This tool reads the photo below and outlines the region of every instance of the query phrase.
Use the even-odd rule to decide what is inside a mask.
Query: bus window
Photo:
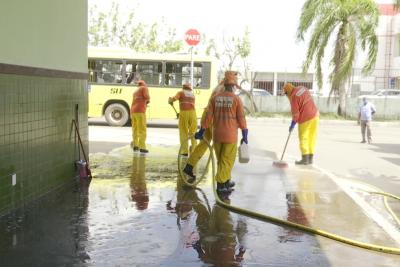
[[[133,81],[143,80],[149,85],[153,85],[158,86],[162,84],[162,62],[147,62],[139,61],[135,62],[131,61],[126,61],[126,81],[129,85]]]
[[[210,87],[211,73],[211,63],[209,62],[204,62],[199,64],[201,64],[201,72],[198,74],[197,75],[195,71],[193,76],[197,78],[197,81],[199,81],[199,78],[197,77],[200,77],[200,83],[197,83],[196,86],[197,87],[208,89]],[[196,82],[196,79],[195,80]]]
[[[166,69],[164,83],[165,86],[177,87],[181,87],[185,82],[189,82],[190,78],[190,63],[186,62],[167,62],[166,65]],[[189,79],[186,78],[189,77]]]
[[[164,86],[179,87],[185,83],[191,83],[190,79],[191,69],[190,62],[166,62],[166,70],[164,80]],[[209,88],[210,80],[210,62],[195,62],[194,65],[193,77],[194,81],[194,88]]]
[[[126,83],[129,84],[134,82],[135,81],[139,80],[137,76],[137,72],[136,71],[138,63],[136,62],[126,62],[126,72],[125,70],[126,76]]]
[[[122,83],[122,77],[123,62],[119,60],[90,60],[88,65],[89,69],[89,81],[96,83]]]

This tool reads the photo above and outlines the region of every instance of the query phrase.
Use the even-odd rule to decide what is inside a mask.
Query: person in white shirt
[[[358,122],[361,126],[361,129],[362,139],[361,143],[366,143],[365,133],[367,132],[367,137],[369,145],[372,141],[371,136],[372,138],[371,127],[372,115],[375,114],[376,110],[373,104],[367,101],[367,100],[364,96],[363,100],[363,104],[360,107],[358,117]]]

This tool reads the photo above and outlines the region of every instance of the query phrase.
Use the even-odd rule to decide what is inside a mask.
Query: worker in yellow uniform
[[[241,142],[248,143],[247,137],[248,131],[242,102],[239,97],[234,94],[233,91],[237,83],[237,75],[233,72],[226,72],[224,80],[224,91],[216,94],[210,101],[207,108],[207,115],[204,121],[201,125],[201,129],[195,134],[196,139],[202,139],[204,135],[205,129],[209,128],[212,122],[213,134],[214,148],[218,164],[216,176],[215,178],[217,182],[217,191],[220,193],[228,193],[233,192],[231,178],[231,172],[236,158],[237,150],[238,128],[242,129],[242,137]]]
[[[299,124],[299,136],[300,148],[302,155],[302,159],[295,162],[295,164],[304,165],[308,165],[313,163],[313,159],[317,135],[319,119],[319,112],[308,89],[303,86],[296,87],[290,83],[286,83],[283,88],[283,92],[288,97],[291,106],[292,120],[289,130],[291,133],[297,123]]]
[[[205,132],[204,137],[199,143],[190,155],[188,159],[184,169],[183,170],[184,173],[189,176],[188,181],[189,183],[193,183],[195,181],[196,177],[193,172],[193,168],[197,165],[198,162],[202,157],[208,148],[208,146],[206,142],[211,143],[212,139],[212,127],[208,127]],[[223,81],[221,81],[221,82],[214,90],[211,95],[210,99],[216,94],[223,91],[224,87],[223,85]],[[201,122],[204,122],[207,114],[207,107],[206,107],[203,112],[201,119]]]
[[[147,151],[146,147],[147,125],[146,120],[146,111],[147,105],[150,101],[149,91],[144,81],[140,79],[137,83],[139,88],[134,92],[133,97],[131,108],[132,135],[133,142],[130,144],[134,151],[139,151],[142,153],[148,153],[148,149]]]
[[[205,134],[204,132],[204,137],[199,143],[189,157],[185,166],[183,170],[184,173],[189,176],[188,181],[189,183],[193,183],[196,179],[196,177],[193,172],[193,168],[197,165],[198,162],[202,157],[208,148],[207,142],[210,143],[212,142],[212,124],[210,127],[206,129]],[[222,92],[224,89],[224,80],[222,80],[213,91],[210,97],[210,100],[218,93]],[[201,123],[204,122],[207,115],[207,106],[203,112],[201,119]],[[230,72],[237,77],[238,73],[239,72],[233,71],[227,71],[228,73]],[[237,83],[235,87],[241,90],[241,88]],[[235,184],[232,180],[230,185],[234,186]]]
[[[191,85],[186,83],[182,86],[182,90],[178,92],[175,96],[168,99],[168,103],[171,104],[175,101],[179,100],[180,111],[179,116],[179,132],[181,148],[181,155],[187,157],[189,153],[188,142],[189,135],[190,136],[192,151],[196,146],[196,141],[194,135],[197,129],[197,118],[195,108],[195,97],[192,90]]]

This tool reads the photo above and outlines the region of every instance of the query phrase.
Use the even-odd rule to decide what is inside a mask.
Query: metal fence
[[[400,69],[375,69],[370,75],[366,76],[362,74],[362,69],[353,69],[352,75],[349,80],[349,89],[348,94],[354,97],[363,94],[381,89],[400,89]]]
[[[290,112],[290,105],[287,97],[281,96],[254,96],[254,99],[258,112],[277,113],[281,113]],[[377,111],[374,118],[380,120],[400,120],[400,99],[388,98],[384,98],[380,99],[373,99],[369,101],[375,105]],[[339,104],[336,98],[320,97],[314,97],[314,101],[321,113],[329,113],[336,114],[338,109]],[[346,99],[346,107],[345,109],[346,117],[356,119],[358,116],[359,108],[362,103],[362,99],[352,97]],[[249,110],[251,110],[250,101],[247,96],[242,98],[245,107]]]
[[[286,82],[289,82],[296,86],[304,86],[311,89],[313,88],[313,74],[308,74],[304,75],[300,72],[255,72],[253,75],[255,76],[254,83],[254,88],[264,89],[273,95],[281,95],[283,86]]]

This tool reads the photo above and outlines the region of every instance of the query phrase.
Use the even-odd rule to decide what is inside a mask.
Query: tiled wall
[[[53,78],[0,74],[0,215],[60,186],[73,180],[74,172],[74,161],[78,159],[77,141],[71,122],[75,117],[75,104],[79,105],[79,113],[80,131],[87,151],[88,144],[87,139],[87,104],[86,81],[73,79]],[[16,184],[12,185],[12,174],[16,174]]]

